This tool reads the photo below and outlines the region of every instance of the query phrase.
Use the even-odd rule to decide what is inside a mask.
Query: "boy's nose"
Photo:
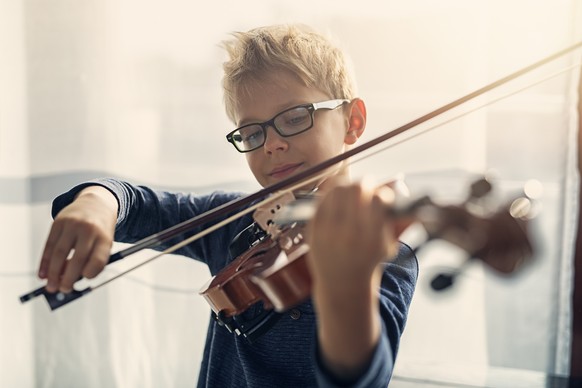
[[[279,150],[286,150],[288,147],[288,143],[286,139],[278,134],[274,128],[270,126],[267,127],[266,135],[265,144],[264,143],[265,152],[270,153]]]

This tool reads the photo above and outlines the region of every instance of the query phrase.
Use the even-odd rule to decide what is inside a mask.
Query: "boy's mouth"
[[[288,164],[276,167],[268,175],[274,178],[282,178],[286,177],[290,175],[294,172],[300,167],[301,167],[303,163],[299,163],[295,164]]]

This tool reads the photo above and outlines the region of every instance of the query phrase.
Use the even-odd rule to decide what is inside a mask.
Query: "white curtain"
[[[258,188],[241,157],[223,139],[231,126],[222,110],[220,84],[222,53],[216,44],[232,31],[281,22],[305,22],[333,34],[351,56],[361,95],[368,105],[366,141],[581,39],[582,12],[578,1],[379,1],[365,0],[357,3],[297,1],[290,3],[260,1],[197,3],[184,0],[158,1],[40,1],[0,0],[0,243],[4,249],[0,259],[0,386],[37,387],[178,387],[195,385],[210,310],[196,291],[207,279],[208,271],[197,262],[178,256],[166,256],[52,313],[40,298],[21,306],[18,296],[42,284],[33,277],[51,221],[49,213],[51,198],[83,180],[106,175],[163,188],[203,192],[218,188],[252,191]],[[353,165],[356,177],[369,173],[381,180],[403,172],[413,195],[428,194],[441,201],[461,201],[471,180],[480,174],[494,172],[495,198],[500,202],[518,194],[527,180],[537,179],[543,186],[539,215],[531,225],[536,254],[531,264],[513,278],[501,278],[479,263],[470,264],[450,290],[435,294],[427,284],[437,272],[460,265],[464,253],[446,244],[434,244],[421,252],[421,275],[398,359],[393,385],[412,379],[494,386],[520,381],[541,381],[545,373],[567,375],[569,367],[571,273],[578,199],[576,86],[579,81],[580,50],[420,127],[442,126]],[[111,267],[94,285],[152,254],[145,252]],[[502,100],[468,114],[471,109],[507,95]],[[556,73],[560,74],[523,91],[518,90]]]

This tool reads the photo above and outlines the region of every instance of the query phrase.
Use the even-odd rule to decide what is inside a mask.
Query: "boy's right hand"
[[[118,211],[117,199],[106,189],[100,186],[91,186],[82,190],[73,202],[61,210],[55,218],[47,239],[40,263],[38,275],[41,279],[47,279],[46,290],[50,292],[60,291],[66,293],[71,291],[75,282],[82,276],[86,278],[92,278],[100,273],[108,262],[113,241]]]

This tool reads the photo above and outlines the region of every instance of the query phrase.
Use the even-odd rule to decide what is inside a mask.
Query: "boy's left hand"
[[[338,185],[331,189],[321,200],[315,215],[308,225],[307,232],[307,240],[310,246],[310,258],[309,262],[314,282],[318,286],[345,287],[351,283],[368,284],[378,264],[394,256],[397,251],[397,242],[393,223],[389,218],[387,209],[394,201],[394,191],[386,186],[375,187],[370,181],[363,181],[358,183]]]
[[[327,370],[340,381],[353,381],[365,371],[379,340],[381,329],[378,301],[378,289],[382,272],[379,264],[395,255],[397,246],[394,224],[388,215],[387,207],[394,202],[394,192],[386,186],[376,187],[367,182],[335,186],[323,196],[314,217],[308,222],[306,239],[310,246],[307,260],[312,278],[312,296],[318,317],[318,337],[320,357]]]

